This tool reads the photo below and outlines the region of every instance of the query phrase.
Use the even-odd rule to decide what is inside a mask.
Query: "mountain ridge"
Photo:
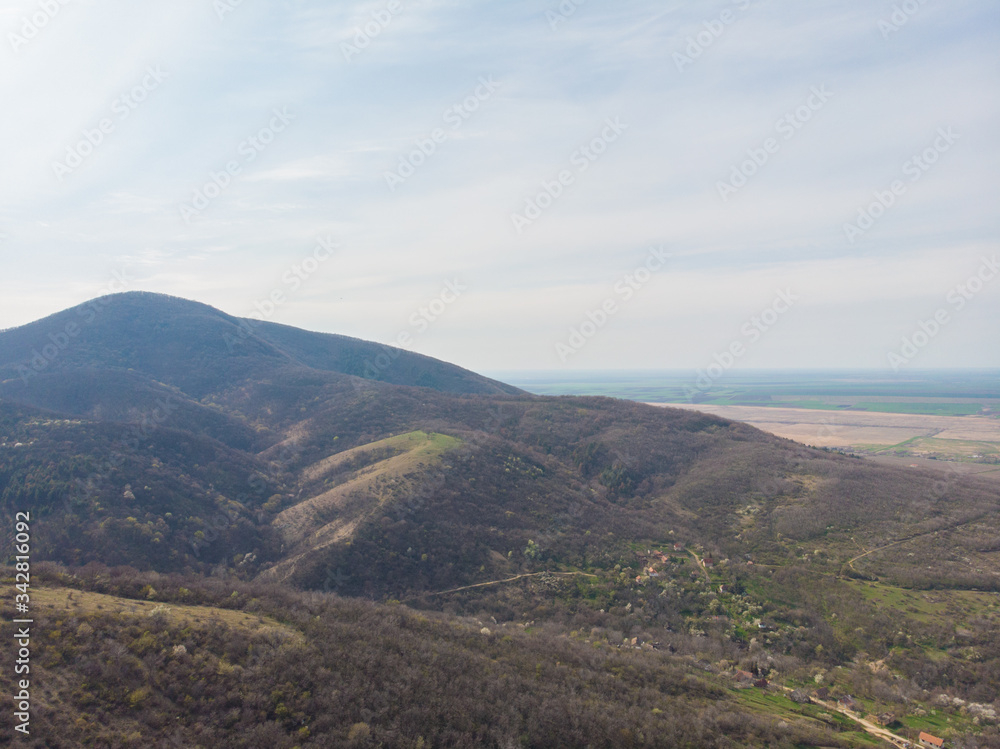
[[[521,394],[519,389],[429,357],[394,347],[336,334],[311,332],[262,320],[235,317],[202,303],[150,292],[125,292],[95,299],[27,324],[0,332],[0,378],[11,379],[14,375],[26,382],[36,375],[87,364],[115,368],[136,369],[167,384],[195,384],[193,395],[203,395],[201,383],[169,367],[172,357],[190,365],[192,357],[199,357],[198,365],[220,368],[224,359],[236,359],[243,367],[226,367],[227,373],[250,376],[264,367],[298,367],[392,383],[436,388],[449,392]],[[391,357],[391,367],[374,364],[380,356]],[[130,341],[129,351],[116,346],[122,340]]]
[[[775,731],[752,744],[794,747],[793,733],[823,736],[823,745],[864,746],[849,726],[767,693],[750,700],[724,675],[733,669],[788,686],[809,687],[818,674],[842,694],[860,695],[877,712],[936,709],[938,695],[984,705],[1000,692],[1000,644],[993,635],[1000,616],[1000,499],[994,486],[971,477],[885,467],[804,445],[708,414],[599,397],[536,397],[427,357],[403,356],[383,370],[399,383],[348,374],[381,347],[259,323],[229,352],[222,335],[240,331],[239,320],[178,301],[157,303],[166,313],[155,320],[141,297],[124,298],[147,313],[135,323],[90,328],[26,383],[12,369],[27,342],[47,340],[51,327],[0,338],[0,533],[7,540],[16,512],[31,512],[33,556],[59,586],[182,604],[201,596],[248,613],[280,611],[284,585],[306,648],[323,654],[323,670],[335,670],[335,656],[320,642],[330,631],[308,623],[322,610],[362,610],[387,619],[381,633],[417,632],[415,646],[432,652],[454,625],[520,674],[543,643],[563,643],[578,661],[624,650],[665,686],[650,692],[633,679],[618,698],[598,697],[558,663],[549,663],[544,688],[568,721],[583,688],[587,705],[614,704],[619,728],[598,746],[663,746],[642,732],[663,721],[628,712],[623,703],[672,713],[677,686],[694,677],[710,685],[699,699],[741,714],[747,710]],[[323,708],[296,692],[296,719],[267,711],[228,718],[270,737],[268,747],[324,746],[299,733],[305,719],[320,732]],[[186,635],[163,621],[147,636],[136,621],[120,629],[105,615],[94,616],[152,668],[169,660]],[[367,730],[389,746],[408,709],[428,717],[428,706],[405,702],[402,708],[359,713],[336,734],[343,745],[375,746],[357,738]],[[973,735],[982,747],[1000,745],[998,732],[949,707],[950,738]],[[545,746],[550,735],[532,717],[504,746]],[[136,706],[109,688],[101,696],[103,708],[125,720]],[[477,746],[475,726],[433,712],[461,737],[453,746]],[[365,651],[403,671],[416,662],[368,643]],[[72,647],[103,654],[105,647],[85,631],[71,638]],[[59,657],[47,661],[79,684],[78,666]],[[518,722],[497,701],[485,721]],[[373,710],[360,678],[348,697]],[[428,632],[421,611],[442,619],[444,629]],[[176,693],[161,683],[155,698],[166,706]],[[703,745],[725,735],[724,722],[714,726]],[[59,617],[76,617],[68,593]],[[525,637],[495,639],[489,639],[506,628]],[[450,694],[440,670],[434,693]],[[910,726],[940,727],[913,714]],[[229,679],[221,703],[238,687]],[[523,673],[535,684],[534,664]]]

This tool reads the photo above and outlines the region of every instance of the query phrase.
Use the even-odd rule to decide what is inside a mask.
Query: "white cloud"
[[[558,3],[410,1],[351,63],[339,47],[386,2],[332,4],[301,0],[278,8],[244,3],[222,20],[201,0],[139,8],[122,0],[100,3],[73,0],[26,48],[0,52],[0,97],[17,105],[0,124],[0,235],[0,327],[20,324],[99,293],[120,263],[130,263],[142,288],[189,296],[243,314],[319,236],[334,234],[343,251],[282,307],[276,320],[389,340],[437,283],[456,274],[469,282],[470,292],[416,343],[418,348],[478,369],[549,367],[554,342],[651,245],[665,244],[677,260],[575,360],[573,367],[696,365],[781,283],[803,290],[803,304],[774,337],[754,352],[754,365],[881,365],[878,354],[981,253],[996,245],[1000,116],[994,51],[1000,41],[990,0],[927,5],[887,40],[877,27],[893,5],[826,0],[801,6],[766,1],[663,4],[647,0],[583,4],[553,31],[544,13]],[[949,125],[963,138],[855,244],[847,243],[842,225],[901,173],[904,163]],[[154,64],[171,75],[74,173],[59,183],[51,167]],[[618,117],[630,127],[520,236],[509,217],[571,163],[572,152],[597,135],[606,117]],[[717,185],[819,84],[836,93],[728,202],[719,198]],[[474,88],[479,75],[495,77],[502,87],[393,192],[384,176]],[[177,207],[235,157],[242,171],[190,225],[181,220]],[[1000,364],[1000,346],[972,346],[975,335],[955,331],[939,349],[951,363]],[[727,8],[737,17],[691,66],[679,72],[673,57]],[[251,161],[239,153],[240,144],[268,123],[273,108],[288,107],[296,119]],[[983,310],[996,310],[998,291],[990,290],[954,330],[993,331]],[[10,29],[33,4],[23,1],[0,8],[0,29]]]

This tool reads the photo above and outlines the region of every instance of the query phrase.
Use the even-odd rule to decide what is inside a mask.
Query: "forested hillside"
[[[933,728],[958,746],[1000,746],[995,722],[1000,660],[995,634],[1000,615],[1000,501],[995,486],[968,477],[890,468],[804,446],[713,416],[610,399],[535,397],[442,362],[351,339],[238,320],[203,305],[147,294],[126,294],[98,301],[0,335],[0,500],[6,555],[15,511],[31,511],[34,556],[55,563],[44,575],[44,677],[54,690],[40,727],[100,746],[141,745],[160,734],[183,746],[551,746],[559,735],[567,746],[854,746],[863,741],[858,724],[834,709],[788,701],[785,688],[852,696],[865,714],[894,714],[901,737]],[[244,618],[191,628],[168,612],[194,604],[239,612],[275,623],[248,629]],[[166,605],[155,617],[142,606],[72,593],[68,589]],[[735,690],[736,673],[751,674],[760,686]],[[253,744],[226,743],[232,735],[253,736]]]

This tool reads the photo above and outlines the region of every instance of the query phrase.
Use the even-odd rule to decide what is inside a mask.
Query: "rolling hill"
[[[773,693],[762,702],[732,688],[727,673],[738,668],[791,687],[826,685],[866,701],[867,708],[905,713],[901,734],[947,721],[948,737],[975,746],[1000,746],[989,712],[971,713],[967,705],[991,705],[1000,691],[1000,648],[993,637],[1000,617],[1000,497],[995,486],[967,476],[885,467],[798,444],[713,415],[604,398],[535,396],[433,359],[360,341],[234,318],[199,303],[137,292],[106,298],[0,334],[0,512],[9,531],[14,512],[31,510],[36,558],[52,562],[46,585],[146,599],[138,583],[109,588],[109,575],[153,586],[165,604],[189,605],[180,591],[229,589],[242,612],[279,612],[284,588],[297,608],[375,606],[399,638],[428,615],[445,628],[473,620],[492,630],[519,628],[505,656],[484,653],[474,628],[454,658],[537,660],[534,630],[569,660],[540,660],[537,687],[561,705],[550,720],[591,728],[595,746],[715,746],[724,722],[706,718],[706,734],[670,742],[630,673],[679,668],[669,679],[708,679],[704,700],[768,725],[813,720],[816,712],[790,707]],[[416,698],[411,706],[425,725],[463,727],[425,739],[435,746],[549,746],[543,728],[494,732],[497,723],[535,727],[535,712],[484,712],[479,735],[459,715]],[[359,705],[354,723],[369,726],[362,745],[402,746],[400,715],[375,709],[350,687],[344,696]],[[579,690],[571,671],[606,668],[617,675],[620,699]],[[615,729],[559,714],[570,694],[615,712]],[[865,745],[856,724],[833,717],[819,729],[825,745]],[[293,730],[265,707],[232,723],[265,731]],[[737,745],[804,745],[795,730],[767,738],[752,726]],[[629,653],[627,662],[585,666],[577,659],[597,648]],[[73,659],[51,665],[60,680],[78,678]],[[102,709],[117,717],[125,703],[109,696]],[[286,745],[329,745],[303,734]],[[296,626],[318,648],[306,616]],[[372,654],[371,669],[385,668],[387,654]],[[420,638],[440,639],[444,630],[421,630]],[[152,722],[128,728],[147,736]]]

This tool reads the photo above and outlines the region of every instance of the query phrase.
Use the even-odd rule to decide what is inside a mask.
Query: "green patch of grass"
[[[850,731],[838,734],[838,737],[847,740],[855,741],[864,746],[869,746],[886,747],[885,742],[863,731]]]
[[[784,694],[776,691],[764,690],[755,688],[751,689],[732,690],[737,697],[738,701],[749,707],[753,708],[755,712],[770,714],[782,718],[802,718],[802,712],[800,705],[792,701]]]
[[[927,438],[919,438],[909,443],[910,452],[915,455],[928,454],[935,454],[950,459],[970,458],[974,456],[993,456],[1000,455],[1000,444],[993,442],[947,439]]]
[[[974,724],[970,718],[957,714],[952,714],[934,709],[927,709],[927,715],[922,716],[912,715],[901,716],[900,721],[905,727],[914,731],[924,731],[943,738],[948,738],[955,735],[979,732],[979,727]]]
[[[403,455],[411,456],[410,463],[425,459],[434,460],[460,445],[462,441],[455,437],[438,433],[430,433],[418,430],[355,447],[335,454],[305,469],[304,475],[307,480],[313,481],[328,475],[344,466],[360,467],[372,461],[379,462],[388,462],[388,458]]]
[[[438,433],[430,433],[418,430],[385,439],[377,442],[362,446],[362,449],[372,449],[382,447],[388,447],[408,451],[418,449],[423,453],[431,455],[435,454],[439,455],[460,445],[462,441],[455,437]]]
[[[873,412],[910,414],[958,416],[979,414],[983,408],[978,404],[974,403],[897,403],[875,402],[858,402],[855,408]]]
[[[789,400],[787,401],[777,401],[762,405],[785,408],[796,408],[814,410],[845,410],[837,405],[819,400]],[[756,406],[762,404],[752,404]]]
[[[836,711],[830,711],[818,705],[801,705],[792,701],[783,692],[754,689],[732,690],[736,697],[736,701],[756,713],[768,715],[778,720],[803,722],[817,726],[828,726],[837,731],[838,738],[845,739],[857,746],[883,746],[882,742],[861,729],[858,724]]]
[[[911,590],[878,583],[852,580],[845,583],[853,588],[867,601],[878,604],[879,608],[889,608],[900,615],[920,622],[944,626],[960,626],[970,620],[981,617],[996,604],[996,593],[956,590],[935,590],[931,591]]]

